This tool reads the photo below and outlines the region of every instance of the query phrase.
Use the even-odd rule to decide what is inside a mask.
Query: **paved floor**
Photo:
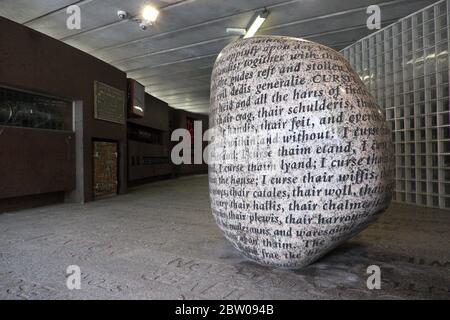
[[[129,194],[82,205],[63,204],[18,212],[0,214],[0,299],[188,299],[277,299],[406,298],[450,298],[450,212],[394,204],[380,221],[315,264],[299,271],[290,271],[265,268],[243,259],[228,243],[217,228],[209,211],[207,180],[206,176],[195,176],[150,184],[136,189]],[[70,265],[79,265],[82,272],[81,290],[68,290],[66,286],[66,268]],[[381,290],[368,290],[366,286],[366,268],[373,264],[381,266]]]

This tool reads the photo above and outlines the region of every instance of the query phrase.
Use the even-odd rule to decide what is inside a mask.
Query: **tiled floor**
[[[17,212],[0,214],[0,299],[256,299],[268,299],[417,298],[450,298],[450,212],[393,204],[379,221],[361,234],[338,248],[313,265],[298,271],[278,270],[259,266],[242,258],[224,238],[214,222],[209,210],[207,176],[195,176],[150,184],[136,189],[128,194],[83,205],[64,204]],[[81,290],[71,290],[66,288],[66,268],[70,265],[78,265],[82,272]],[[367,267],[374,264],[380,266],[382,282],[380,290],[367,290]]]

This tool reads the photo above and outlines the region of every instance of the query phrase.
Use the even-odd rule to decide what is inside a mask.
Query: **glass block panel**
[[[411,203],[417,205],[450,209],[450,147],[449,58],[449,40],[450,0],[442,0],[372,34],[364,39],[353,44],[342,51],[351,64],[365,78],[365,83],[373,94],[380,106],[385,109],[386,118],[392,131],[396,161],[394,201]],[[360,59],[353,59],[352,52],[361,53]],[[363,47],[367,53],[362,52]]]

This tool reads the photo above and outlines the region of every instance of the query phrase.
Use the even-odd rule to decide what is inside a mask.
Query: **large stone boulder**
[[[393,159],[391,134],[386,125],[384,113],[377,105],[358,76],[341,54],[325,46],[305,40],[287,37],[262,36],[236,41],[224,48],[216,60],[212,74],[210,120],[212,136],[208,151],[210,199],[213,214],[218,225],[233,245],[247,257],[261,264],[289,268],[298,268],[309,264],[374,222],[389,205],[393,186]]]

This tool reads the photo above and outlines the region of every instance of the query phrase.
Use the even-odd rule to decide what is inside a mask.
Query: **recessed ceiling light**
[[[159,14],[159,12],[155,7],[148,5],[144,7],[142,11],[142,17],[145,22],[149,22],[152,23],[156,21]]]

